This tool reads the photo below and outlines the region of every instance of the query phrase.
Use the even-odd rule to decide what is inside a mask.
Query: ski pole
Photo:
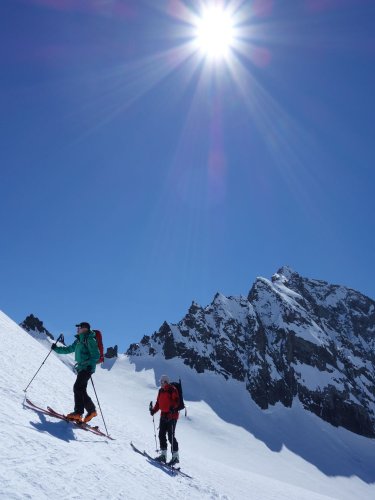
[[[157,444],[156,431],[154,417],[153,415],[153,420],[154,432],[156,447],[156,452],[160,452],[159,451]]]
[[[108,432],[106,424],[104,418],[103,413],[101,409],[100,403],[96,392],[92,377],[90,377],[93,387],[98,404],[102,418],[106,431],[106,432],[109,437],[109,432]]]
[[[173,460],[174,446],[174,423],[172,419],[171,422],[171,429],[172,433],[171,431],[172,437],[171,446],[172,458]],[[172,467],[173,469],[173,464]]]
[[[58,343],[62,336],[62,333],[57,339],[55,343],[53,344],[52,345],[50,351],[35,374],[27,386],[24,390],[25,393],[32,382],[40,370],[51,353],[52,352],[54,345],[55,347],[57,343],[57,341]]]
[[[154,435],[156,447],[156,452],[160,451],[159,450],[157,445],[156,430],[154,418],[154,415],[152,415],[153,421],[154,431]],[[149,407],[150,412],[152,409],[152,407],[153,405],[151,400]]]

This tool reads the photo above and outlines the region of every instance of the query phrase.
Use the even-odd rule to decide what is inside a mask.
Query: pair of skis
[[[57,418],[63,420],[72,424],[76,427],[93,433],[99,436],[105,437],[109,439],[113,440],[115,439],[103,432],[96,426],[92,426],[86,423],[74,421],[67,419],[66,415],[60,413],[56,411],[50,407],[44,408],[38,406],[26,398],[24,405],[33,410],[37,412],[40,412],[46,415]]]
[[[145,457],[149,462],[163,470],[171,475],[178,475],[191,479],[193,478],[184,472],[182,471],[181,471],[180,467],[176,467],[159,461],[149,455],[146,451],[142,451],[139,449],[131,442],[130,444],[133,450],[134,451],[139,454]]]

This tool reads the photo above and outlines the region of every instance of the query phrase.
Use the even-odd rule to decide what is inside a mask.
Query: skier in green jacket
[[[100,352],[97,343],[95,333],[91,331],[90,323],[82,322],[76,325],[77,329],[76,340],[69,346],[63,347],[51,346],[57,354],[68,354],[74,352],[76,364],[77,378],[73,388],[74,392],[75,407],[73,412],[67,415],[67,419],[87,423],[97,415],[95,405],[87,393],[87,385],[90,378],[95,371],[97,363],[100,357]],[[85,408],[87,412],[85,418],[82,418]]]

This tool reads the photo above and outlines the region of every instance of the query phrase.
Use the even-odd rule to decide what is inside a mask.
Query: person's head
[[[162,387],[169,384],[169,377],[166,375],[162,375],[160,378],[160,383],[161,387]]]
[[[76,325],[77,329],[77,333],[84,333],[90,330],[90,324],[87,322],[82,322]]]

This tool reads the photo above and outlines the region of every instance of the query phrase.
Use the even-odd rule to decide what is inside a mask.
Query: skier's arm
[[[61,347],[56,346],[54,347],[53,348],[54,351],[59,354],[68,354],[74,352],[75,350],[76,345],[77,341],[74,342],[74,343],[69,346]]]

